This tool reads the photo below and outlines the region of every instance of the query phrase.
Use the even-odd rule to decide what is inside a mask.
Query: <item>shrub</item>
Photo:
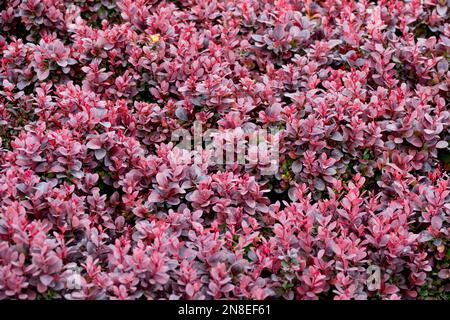
[[[0,17],[0,299],[444,299],[448,298],[450,185],[448,170],[449,166],[450,12],[445,1],[266,1],[247,0],[113,1],[18,0],[5,2]],[[171,134],[180,129],[193,134],[194,122],[225,135],[228,129],[238,129],[230,139],[244,139],[249,131],[280,126],[280,164],[274,175],[265,175],[261,164],[212,166],[203,161],[194,164],[184,161],[195,153],[174,147]],[[381,269],[378,287],[367,288],[370,266]],[[212,155],[205,150],[199,157],[206,161]]]

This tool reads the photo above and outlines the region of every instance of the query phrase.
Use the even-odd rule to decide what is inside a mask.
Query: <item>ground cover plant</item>
[[[449,295],[450,131],[450,0],[371,1],[365,0],[288,1],[234,0],[74,0],[0,0],[0,299],[449,299]],[[263,174],[265,163],[210,165],[206,160],[212,155],[207,149],[189,151],[174,147],[173,132],[182,129],[192,133],[197,122],[203,130],[215,129],[220,133],[232,129],[231,141],[243,139],[253,130],[279,127],[279,165],[272,175]],[[205,161],[187,163],[182,160],[195,154]],[[264,139],[275,140],[274,132]]]

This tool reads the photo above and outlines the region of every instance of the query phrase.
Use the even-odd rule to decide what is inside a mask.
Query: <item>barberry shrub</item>
[[[449,226],[450,112],[450,0],[372,1],[155,0],[0,0],[0,299],[444,299],[449,297],[450,257]],[[193,153],[176,147],[171,134],[179,129],[192,133],[196,121],[220,134],[235,128],[264,129],[274,125],[280,128],[279,165],[273,175],[263,174],[264,164],[257,163],[217,166],[183,161]],[[368,286],[373,266],[379,269],[376,286]],[[242,139],[246,132],[236,131],[233,139]]]

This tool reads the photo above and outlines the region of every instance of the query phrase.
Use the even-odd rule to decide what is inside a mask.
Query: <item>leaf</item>
[[[175,115],[181,120],[183,121],[187,121],[189,120],[187,112],[185,108],[179,106],[175,111]]]
[[[155,190],[153,190],[148,198],[148,200],[150,203],[154,203],[161,202],[162,200],[162,199],[159,193]]]
[[[433,216],[431,220],[431,224],[434,229],[439,230],[440,230],[442,226],[443,220],[440,216]]]
[[[51,167],[50,171],[54,173],[59,173],[66,172],[66,169],[60,165],[59,164],[55,164]]]
[[[37,76],[39,81],[42,81],[46,79],[49,75],[49,70],[47,69],[43,71],[39,69],[37,71]]]
[[[423,144],[421,139],[418,137],[413,135],[413,136],[410,137],[406,139],[407,141],[413,145],[418,148],[421,148]]]
[[[297,160],[292,163],[292,171],[295,175],[296,174],[302,171],[303,166],[301,160]]]
[[[321,191],[325,190],[325,184],[323,180],[319,178],[316,178],[314,181],[314,186],[317,190]]]
[[[344,140],[342,134],[339,132],[337,131],[333,133],[331,137],[331,139],[335,141],[342,142]]]
[[[448,9],[447,5],[439,5],[439,3],[436,7],[436,10],[438,14],[442,17],[445,17]],[[448,16],[447,17],[448,19]]]
[[[103,159],[106,155],[106,150],[104,149],[98,149],[96,150],[95,151],[95,156],[97,160],[99,160]]]
[[[446,58],[442,58],[437,64],[437,69],[439,73],[443,74],[447,72],[449,68],[449,64]]]
[[[41,275],[40,278],[39,278],[43,285],[44,284],[45,286],[49,286],[53,280],[53,277],[49,275]]]
[[[277,25],[276,25],[273,31],[273,35],[276,41],[277,40],[281,40],[285,35],[284,29],[284,25],[280,24],[279,24]]]
[[[92,139],[94,140],[90,140],[86,145],[86,146],[88,149],[97,150],[102,148],[102,145],[99,139]]]
[[[436,148],[441,149],[447,148],[448,146],[448,142],[446,141],[440,140],[442,141],[440,141],[436,144]]]

